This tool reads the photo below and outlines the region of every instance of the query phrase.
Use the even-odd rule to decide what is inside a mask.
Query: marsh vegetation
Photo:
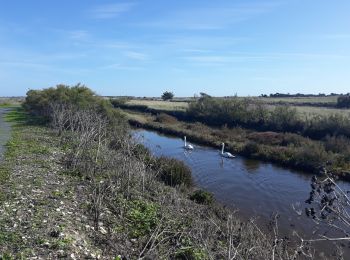
[[[194,188],[190,168],[175,159],[154,157],[148,150],[132,138],[125,113],[113,107],[110,101],[99,97],[83,85],[71,86],[60,85],[54,88],[37,91],[29,91],[23,106],[25,111],[17,110],[12,113],[13,120],[21,121],[10,142],[3,171],[9,176],[4,181],[5,189],[2,221],[7,230],[0,235],[5,239],[0,240],[2,256],[7,258],[45,256],[50,257],[64,257],[74,253],[79,257],[87,254],[93,257],[135,259],[133,258],[210,259],[226,258],[233,259],[247,259],[268,258],[293,259],[303,256],[313,256],[313,251],[305,244],[291,243],[279,236],[277,219],[273,219],[270,232],[263,232],[253,220],[241,221],[232,210],[223,207],[214,201],[211,194]],[[178,121],[175,115],[164,113],[157,116],[145,116],[137,113],[135,118],[142,118],[154,126],[172,126],[171,131],[185,131],[197,137],[197,141],[204,140],[215,143],[217,139],[231,138],[230,148],[237,147],[248,153],[258,153],[262,144],[254,140],[256,133],[233,127],[212,128],[202,123],[186,123]],[[21,212],[29,206],[52,215],[28,215],[28,223],[17,229],[18,224],[15,215],[19,206]],[[26,196],[32,197],[32,203],[16,203],[23,194],[24,180],[33,182],[34,188]],[[86,217],[70,221],[66,216],[74,206],[77,213]],[[305,141],[302,137],[289,134],[290,140]],[[34,170],[38,163],[41,167],[39,179]],[[22,179],[18,173],[29,171],[28,178]],[[80,244],[78,237],[86,237],[89,243]],[[55,195],[45,196],[52,187],[56,188]],[[272,138],[277,142],[284,140],[285,135]],[[59,204],[58,209],[48,207],[51,203]],[[9,234],[18,234],[8,243]],[[34,231],[36,240],[27,240]],[[250,133],[251,142],[245,144]],[[11,195],[12,188],[19,192]],[[49,180],[44,177],[47,169]],[[38,190],[40,195],[33,195]],[[195,108],[190,106],[193,114]]]

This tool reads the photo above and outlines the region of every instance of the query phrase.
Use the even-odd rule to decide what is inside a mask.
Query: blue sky
[[[263,93],[285,92],[317,93],[350,92],[350,1],[346,0],[191,0],[168,0],[100,1],[84,0],[79,1],[65,0],[3,0],[0,5],[0,96],[24,95],[30,89],[40,89],[61,83],[70,84],[83,83],[102,95],[160,96],[163,91],[170,90],[177,96],[192,96],[196,93],[205,92],[215,96],[230,95],[259,95]]]

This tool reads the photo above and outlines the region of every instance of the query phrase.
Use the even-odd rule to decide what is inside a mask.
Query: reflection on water
[[[258,171],[257,171],[260,167],[260,161],[256,160],[249,159],[245,159],[243,162],[243,163],[245,166],[248,172],[254,174],[254,173],[258,173]]]
[[[308,197],[310,190],[310,183],[311,175],[277,166],[256,160],[246,159],[239,156],[233,159],[222,158],[220,155],[220,148],[215,149],[197,145],[193,151],[184,151],[183,147],[183,141],[179,138],[169,137],[153,132],[143,130],[135,132],[137,136],[143,136],[143,143],[157,156],[164,155],[182,160],[191,168],[194,180],[197,185],[213,193],[218,201],[230,207],[234,207],[239,209],[239,213],[242,217],[249,218],[255,216],[259,218],[260,223],[267,223],[274,212],[280,214],[279,223],[281,234],[291,235],[294,229],[305,238],[310,238],[316,236],[311,232],[315,230],[315,223],[310,219],[305,217],[303,213],[306,206],[305,201]],[[346,190],[350,190],[350,183],[339,182],[339,185]],[[325,232],[325,226],[320,229]]]

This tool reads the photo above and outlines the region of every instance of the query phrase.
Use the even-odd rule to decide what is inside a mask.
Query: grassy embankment
[[[163,113],[159,115],[143,113],[126,109],[125,111],[132,124],[174,135],[180,136],[187,135],[191,141],[219,148],[221,142],[225,142],[229,151],[251,157],[281,164],[282,165],[309,171],[313,173],[319,173],[323,166],[327,167],[328,171],[332,172],[348,180],[350,165],[349,161],[350,143],[347,138],[339,138],[327,137],[321,140],[313,140],[296,133],[290,133],[271,131],[260,131],[239,127],[210,127],[201,123],[194,123],[182,121]],[[311,107],[314,111],[319,116],[325,108],[319,108]],[[166,102],[169,111],[173,102]],[[147,101],[143,101],[142,105],[147,107]],[[305,106],[300,108],[305,111]],[[303,115],[298,115],[299,119]],[[327,109],[332,111],[335,109]]]
[[[212,198],[207,193],[199,192],[192,193],[193,189],[182,184],[183,178],[173,178],[186,172],[183,165],[173,160],[151,158],[141,145],[133,144],[132,140],[113,131],[109,142],[105,134],[97,138],[85,135],[99,128],[103,118],[90,109],[86,110],[69,110],[73,124],[83,124],[83,128],[70,127],[59,134],[58,129],[32,123],[32,117],[20,110],[15,110],[8,115],[8,119],[16,122],[9,142],[5,161],[2,165],[2,171],[6,176],[1,183],[2,199],[0,206],[0,256],[5,259],[34,258],[54,259],[59,257],[76,259],[87,258],[118,259],[158,259],[162,258],[181,259],[215,259],[232,257],[235,253],[238,259],[269,259],[272,255],[286,259],[293,259],[299,252],[287,248],[283,239],[276,240],[268,234],[263,234],[254,222],[242,222],[229,211],[212,202]],[[81,116],[85,119],[91,118],[90,123],[85,120],[79,121]],[[41,92],[35,92],[36,97],[42,96]],[[191,185],[187,176],[186,184]],[[32,107],[29,101],[26,107]]]

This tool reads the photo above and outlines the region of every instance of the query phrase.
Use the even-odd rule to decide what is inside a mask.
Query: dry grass
[[[350,116],[350,109],[337,109],[321,107],[317,107],[301,106],[295,106],[295,107],[300,114],[308,117],[317,115],[322,116],[329,116],[333,114],[339,114],[343,115]]]
[[[145,105],[149,107],[150,108],[163,110],[167,110],[172,111],[170,110],[182,111],[186,110],[187,106],[188,108],[188,103],[186,102],[176,102],[170,101],[150,100],[140,100],[134,99],[129,101],[128,100],[127,104],[132,105]]]
[[[286,103],[336,103],[337,101],[338,96],[328,96],[326,97],[298,97],[290,98],[292,97],[278,98],[267,98],[257,97],[256,99],[269,103],[277,103],[281,102]]]
[[[330,108],[324,107],[304,106],[300,106],[294,105],[296,106],[291,106],[291,107],[296,109],[301,119],[311,118],[317,116],[328,116],[336,114],[338,114],[346,116],[350,116],[350,109],[344,109]],[[267,108],[273,110],[276,106],[274,105],[267,105]]]
[[[155,117],[153,116],[142,113],[135,112],[128,110],[122,110],[122,113],[128,118],[126,119],[135,120],[141,123],[146,123],[152,121],[154,121]]]
[[[185,111],[188,107],[189,102],[175,102],[171,101],[149,100],[142,100],[134,99],[127,102],[127,104],[132,105],[144,105],[150,108],[162,110],[173,111]],[[301,118],[308,118],[316,116],[329,116],[333,114],[338,114],[350,116],[350,109],[340,109],[324,107],[302,106],[294,105]],[[256,99],[271,103],[275,102],[277,104],[278,102],[295,103],[325,103],[336,102],[337,96],[333,96],[331,97],[316,97],[294,98],[258,98]],[[129,118],[133,119],[140,120],[139,114],[131,113],[129,114]],[[272,109],[276,106],[269,103],[268,107]]]

